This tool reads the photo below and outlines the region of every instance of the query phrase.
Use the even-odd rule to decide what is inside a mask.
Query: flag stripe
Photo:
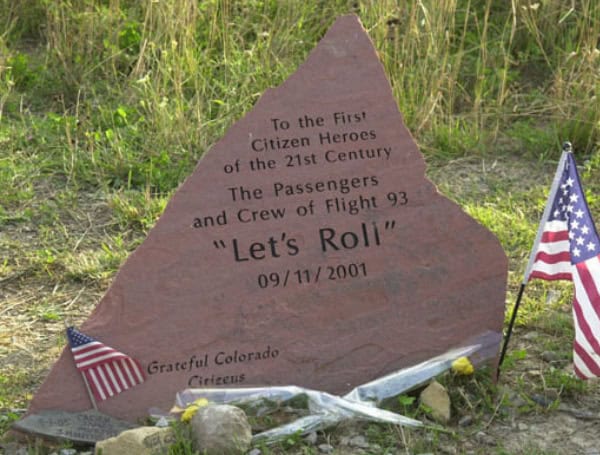
[[[105,400],[107,398],[103,391],[101,386],[94,372],[94,370],[90,370],[89,369],[87,377],[91,379],[91,383],[90,386],[93,389],[95,397],[101,400]]]
[[[561,262],[569,263],[569,267],[571,265],[570,258],[570,253],[567,251],[559,252],[561,253],[550,254],[540,251],[536,256],[535,260],[540,261],[546,264],[557,264]]]
[[[101,381],[100,381],[106,392],[112,397],[114,394],[111,384],[107,379],[105,374],[103,370],[103,366],[101,365],[96,368],[96,370]]]
[[[529,279],[535,278],[542,279],[549,281],[565,280],[569,281],[573,278],[572,277],[570,273],[550,274],[539,272],[534,271],[529,274]]]
[[[78,354],[86,351],[95,349],[98,347],[103,347],[105,346],[101,343],[97,341],[93,341],[83,345],[75,347],[72,347],[71,350],[74,354]]]
[[[564,274],[568,274],[570,278],[572,271],[572,266],[571,262],[561,262],[553,264],[548,264],[541,262],[537,263],[534,263],[533,271],[538,271],[545,274],[549,275]]]
[[[578,365],[581,368],[584,364],[593,376],[600,376],[600,366],[596,362],[582,346],[576,341],[574,344],[574,351],[579,358]],[[574,357],[574,363],[576,358]]]
[[[584,336],[590,346],[590,348],[600,353],[600,343],[590,326],[598,326],[598,317],[594,311],[589,309],[589,305],[585,305],[585,300],[583,306],[576,297],[573,302],[573,307],[575,326],[575,336],[577,340],[580,335]],[[590,325],[589,320],[592,324]]]
[[[114,362],[113,365],[115,369],[116,373],[119,378],[120,383],[125,390],[129,389],[129,385],[125,379],[125,378],[121,369],[118,362]]]
[[[131,359],[127,359],[131,364],[134,372],[139,383],[143,381],[143,377],[138,364],[135,360]]]
[[[593,322],[592,326],[596,327],[600,327],[600,309],[598,306],[600,299],[595,283],[588,270],[585,263],[581,263],[576,266],[573,280],[575,288],[575,298],[581,305],[583,312],[583,316]],[[593,302],[596,302],[595,306]]]
[[[574,370],[576,375],[581,379],[585,380],[594,377],[594,375],[590,372],[574,350],[573,352],[574,362]]]
[[[600,310],[600,261],[598,257],[594,257],[584,262],[577,264],[577,270],[582,280],[582,282],[589,297],[590,302],[595,302],[595,307],[596,311]]]
[[[541,272],[538,272],[534,271],[530,274],[529,279],[531,279],[536,278],[551,281],[565,280],[570,281],[572,278],[570,273],[552,274],[552,275]]]
[[[565,252],[569,252],[569,241],[557,241],[559,242],[541,243],[538,248],[538,252],[543,252],[551,255],[558,254]]]
[[[566,221],[567,220],[561,220],[555,219],[557,220],[547,221],[544,225],[544,232],[551,232],[568,231],[568,225]]]
[[[109,383],[110,381],[111,386],[115,391],[118,395],[122,390],[112,370],[110,362],[106,364],[102,365],[100,368],[104,367],[105,373],[110,379]]]
[[[121,364],[125,371],[130,384],[132,385],[135,384],[135,380],[130,369],[128,363],[124,360],[126,359],[122,359],[121,362]]]
[[[543,233],[541,239],[542,242],[547,243],[552,242],[567,241],[569,240],[568,233],[566,226],[562,226],[561,230],[554,232],[546,230]]]
[[[86,366],[91,367],[100,364],[104,363],[107,359],[116,359],[125,357],[123,354],[117,352],[113,352],[108,354],[97,357],[93,359],[87,360],[88,361],[77,362],[77,368],[85,368]]]

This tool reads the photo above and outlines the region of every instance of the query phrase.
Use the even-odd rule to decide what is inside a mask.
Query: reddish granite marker
[[[428,359],[487,331],[501,334],[508,262],[497,238],[439,193],[424,175],[424,160],[403,123],[382,66],[368,36],[355,15],[339,18],[303,65],[280,87],[266,91],[249,114],[234,125],[200,162],[196,170],[178,190],[143,244],[129,258],[81,331],[137,359],[146,371],[146,382],[98,405],[101,412],[132,420],[145,416],[150,407],[169,409],[177,392],[186,388],[292,384],[338,393],[400,368]],[[30,413],[45,409],[82,410],[90,408],[85,387],[66,349],[31,403]]]

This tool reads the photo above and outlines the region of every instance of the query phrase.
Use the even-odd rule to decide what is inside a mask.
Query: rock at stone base
[[[487,434],[482,431],[480,431],[475,434],[475,438],[479,443],[491,446],[497,445],[493,437]]]
[[[192,433],[195,440],[197,450],[206,455],[230,455],[243,454],[249,449],[252,438],[251,427],[243,410],[234,406],[228,405],[209,405],[198,410],[191,420]]]
[[[316,432],[312,432],[305,436],[304,438],[305,442],[309,444],[314,445],[317,443],[318,437],[317,433]]]
[[[329,444],[320,444],[318,447],[319,452],[326,454],[329,454],[333,452],[334,448],[334,447]]]
[[[364,436],[360,435],[359,435],[352,437],[348,440],[346,445],[348,445],[352,447],[355,447],[365,449],[369,448],[369,444]]]
[[[463,415],[465,416],[461,417],[458,423],[459,426],[461,427],[465,427],[470,426],[473,422],[473,416],[469,415]]]
[[[125,454],[148,455],[153,455],[157,453],[166,452],[168,446],[175,442],[175,435],[170,427],[165,428],[151,427],[141,427],[134,429],[125,431],[115,437],[100,441],[96,443],[95,453],[105,455],[121,455]]]
[[[450,419],[451,414],[450,405],[450,398],[445,388],[436,381],[432,381],[420,394],[420,402],[431,409],[432,417],[440,423],[446,424]]]

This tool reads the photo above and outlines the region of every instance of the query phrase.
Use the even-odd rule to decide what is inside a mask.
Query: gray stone
[[[252,438],[251,428],[244,411],[237,407],[229,405],[209,405],[198,410],[191,420],[192,433],[198,450],[207,455],[229,455],[242,454],[246,452],[250,446]]]
[[[540,336],[539,335],[536,331],[532,331],[527,333],[521,337],[525,340],[531,341],[536,339]]]
[[[334,449],[334,447],[329,444],[320,444],[318,447],[319,452],[327,454],[332,453]]]
[[[528,404],[528,402],[520,395],[516,393],[512,393],[510,394],[509,395],[509,400],[512,407],[519,408]]]
[[[175,436],[171,428],[159,428],[154,426],[152,427],[141,427],[123,432],[117,436],[96,443],[95,454],[110,455],[134,454],[139,455],[156,455],[157,453],[166,452],[171,444],[175,442]]]
[[[461,427],[465,427],[470,426],[473,422],[473,416],[471,415],[465,415],[461,417],[458,423],[459,426]]]
[[[363,448],[361,449],[366,449],[370,447],[370,445],[364,436],[360,435],[356,435],[356,436],[351,437],[348,441],[347,445],[352,447]]]
[[[448,445],[440,444],[438,447],[439,453],[449,455],[455,455],[457,454],[457,450],[454,446],[450,445]]]
[[[478,431],[480,432],[476,433],[475,438],[479,443],[491,446],[495,446],[496,444],[496,440],[495,442],[494,438],[482,431]]]
[[[538,394],[532,394],[530,397],[532,401],[533,401],[540,406],[544,407],[548,407],[552,404],[553,404],[554,400],[548,398],[542,395]]]
[[[249,455],[262,455],[262,451],[260,449],[256,448],[255,448],[251,450],[246,454]]]
[[[521,431],[525,431],[529,429],[529,426],[527,424],[520,422],[517,425],[518,430]]]
[[[75,449],[70,448],[68,449],[62,449],[59,451],[59,455],[75,455],[79,452]]]
[[[420,399],[421,403],[430,408],[432,417],[440,423],[448,423],[451,417],[450,400],[449,396],[445,388],[436,381],[432,381],[420,394]]]
[[[559,360],[560,360],[560,356],[556,353],[552,351],[545,351],[541,354],[541,358],[545,361],[549,363],[555,362]]]
[[[317,441],[318,437],[316,432],[312,432],[305,436],[304,441],[308,443],[308,444],[315,445]]]
[[[155,426],[160,428],[164,428],[169,426],[169,423],[167,419],[163,416],[161,416],[156,423]]]
[[[36,414],[31,414],[13,424],[14,429],[47,437],[62,440],[68,440],[78,443],[93,444],[98,441],[114,437],[122,432],[136,427],[136,425],[112,417],[93,410],[82,412],[68,412],[56,410],[46,410]]]

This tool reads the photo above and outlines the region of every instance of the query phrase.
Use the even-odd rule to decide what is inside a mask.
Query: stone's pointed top
[[[282,85],[271,90],[202,159],[192,175],[179,188],[145,241],[126,261],[82,331],[140,361],[148,380],[99,404],[102,412],[132,420],[145,416],[151,406],[169,410],[176,392],[189,388],[283,385],[293,384],[340,394],[392,371],[427,360],[486,332],[502,333],[507,260],[496,238],[437,191],[424,175],[424,160],[402,120],[374,46],[355,15],[339,18],[300,68]],[[49,408],[80,410],[88,406],[84,384],[73,363],[72,354],[65,350],[31,403],[30,413]]]

